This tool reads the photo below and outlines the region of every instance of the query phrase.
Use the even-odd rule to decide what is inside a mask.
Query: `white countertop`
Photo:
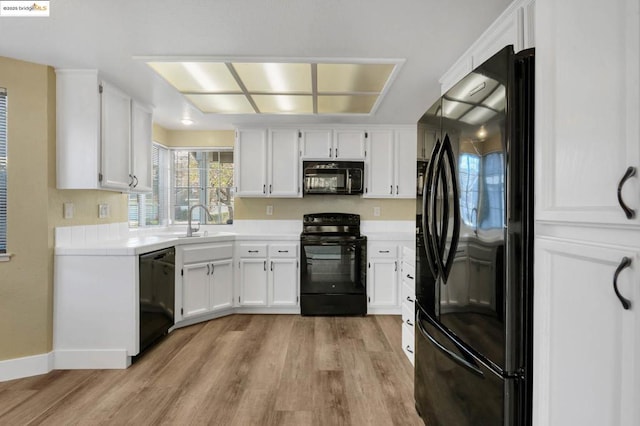
[[[169,228],[155,230],[151,229],[135,231],[129,231],[126,223],[91,226],[61,227],[56,229],[56,239],[55,256],[128,256],[137,255],[174,246],[232,241],[300,241],[300,224],[296,221],[248,221],[233,228],[229,227],[222,232],[216,232],[215,227],[205,227],[194,237],[185,237],[186,231]],[[414,232],[405,232],[411,228],[404,223],[397,224],[387,223],[388,230],[377,224],[363,227],[362,232],[371,241],[409,241],[415,237]]]

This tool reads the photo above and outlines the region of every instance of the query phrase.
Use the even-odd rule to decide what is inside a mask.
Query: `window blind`
[[[7,245],[7,182],[8,178],[7,171],[8,160],[7,155],[8,152],[7,147],[7,92],[5,88],[0,88],[0,253],[6,253]]]

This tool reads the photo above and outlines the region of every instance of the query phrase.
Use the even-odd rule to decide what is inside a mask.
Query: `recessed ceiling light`
[[[191,104],[206,114],[279,114],[324,115],[373,114],[405,61],[401,59],[361,59],[317,60],[307,59],[286,61],[252,60],[245,58],[162,58],[140,57],[156,72],[179,91]],[[190,125],[194,121],[188,123],[183,120],[183,124]]]
[[[193,124],[195,122],[192,119],[188,118],[183,118],[182,120],[181,118],[181,123],[188,126]]]

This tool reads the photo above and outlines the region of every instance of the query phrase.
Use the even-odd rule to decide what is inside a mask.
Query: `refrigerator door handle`
[[[436,252],[436,261],[437,267],[443,279],[443,284],[447,285],[448,272],[445,267],[446,265],[445,258],[449,217],[450,212],[449,205],[449,189],[447,172],[445,168],[446,164],[444,161],[446,153],[445,142],[449,142],[448,135],[443,142],[437,154],[436,175],[431,196],[432,198],[431,225],[434,238],[432,242],[434,251]],[[442,206],[438,201],[438,190],[442,188]],[[441,212],[440,223],[440,227],[438,230],[438,213]]]
[[[423,233],[424,245],[429,267],[433,276],[437,278],[439,276],[436,259],[436,253],[433,248],[433,237],[430,226],[431,224],[431,219],[428,213],[430,211],[431,203],[431,192],[433,191],[434,173],[438,173],[438,167],[436,167],[437,152],[438,152],[441,144],[440,140],[437,140],[433,150],[432,161],[429,162],[425,177],[426,181],[423,187],[422,223]]]
[[[421,334],[426,338],[438,349],[446,355],[455,362],[461,365],[480,377],[484,377],[484,374],[478,366],[464,358],[458,355],[452,351],[448,349],[429,334],[422,324],[422,319],[420,313],[420,309],[416,313],[416,317],[417,327]]]
[[[446,262],[441,265],[443,276],[446,281],[453,265],[459,240],[460,228],[460,203],[458,189],[458,184],[456,170],[455,158],[450,140],[448,135],[446,135],[443,144],[443,150],[446,156],[447,164],[450,172],[451,180],[453,204],[453,232]],[[447,223],[449,218],[448,209],[447,210]],[[446,186],[447,194],[448,199],[448,183]]]

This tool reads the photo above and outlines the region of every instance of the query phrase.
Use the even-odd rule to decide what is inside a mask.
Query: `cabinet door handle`
[[[266,259],[263,263],[263,267],[264,271],[268,270],[266,268]]]
[[[278,253],[287,253],[290,251],[286,250],[278,250]]]
[[[270,271],[273,271],[273,261],[271,261],[270,264]]]
[[[258,253],[258,250],[248,250],[248,253]]]
[[[407,296],[406,299],[408,301],[411,303],[414,303],[414,300],[409,297],[411,296]]]
[[[630,266],[632,262],[630,258],[626,257],[623,257],[614,274],[613,281],[613,287],[616,295],[620,301],[624,309],[626,310],[630,309],[631,305],[631,301],[620,294],[618,287],[617,280],[619,275],[622,270]]]
[[[211,275],[215,274],[214,273],[214,269],[215,265],[211,264]]]
[[[391,251],[387,250],[379,250],[379,253],[388,253]]]
[[[210,275],[210,266],[211,265],[207,264],[207,275]]]
[[[133,186],[135,189],[138,185],[138,180],[137,176],[134,175],[133,177],[135,181],[135,184],[134,182]]]
[[[633,219],[635,216],[635,210],[627,206],[622,198],[622,189],[626,181],[630,178],[636,175],[636,168],[631,166],[627,168],[627,169],[620,181],[617,188],[617,196],[619,204],[628,219]]]
[[[338,152],[338,148],[336,148],[335,151],[335,157],[338,158],[339,156]]]
[[[409,345],[407,345],[405,350],[408,352],[412,354],[414,353],[413,350],[412,351]]]
[[[332,155],[332,148],[330,148],[329,151],[329,157],[333,156]]]
[[[412,327],[415,325],[408,319],[406,320],[406,324]]]
[[[398,262],[397,261],[393,262],[395,263],[395,270],[397,273],[398,267]]]
[[[272,184],[270,184],[269,187],[269,194],[273,193],[272,192]]]
[[[390,185],[390,193],[392,196],[393,192],[393,185]]]
[[[396,195],[400,194],[399,193],[399,185],[396,185]]]
[[[266,184],[264,184],[263,187],[263,194],[266,194]]]
[[[409,274],[408,274],[405,276],[409,279],[413,280],[415,278]]]
[[[133,183],[133,175],[130,174],[128,175],[130,180],[129,182],[129,186],[132,187]]]

